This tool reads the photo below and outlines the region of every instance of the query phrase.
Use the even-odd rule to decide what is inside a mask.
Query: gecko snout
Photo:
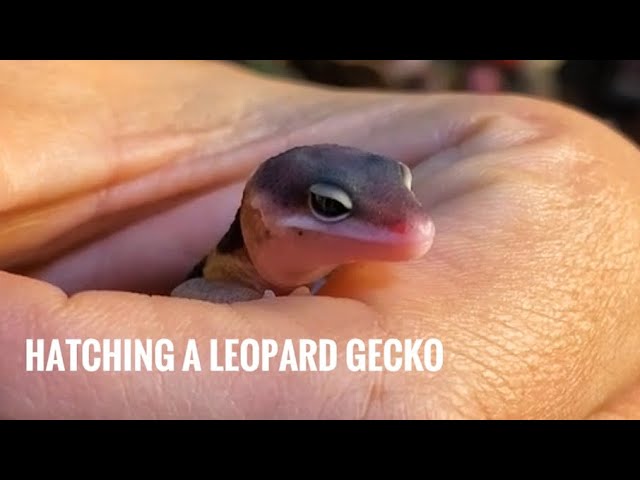
[[[431,216],[424,214],[419,214],[403,219],[389,226],[389,229],[395,239],[396,248],[394,249],[401,258],[408,259],[414,259],[422,257],[428,252],[432,245],[435,237],[435,226]]]

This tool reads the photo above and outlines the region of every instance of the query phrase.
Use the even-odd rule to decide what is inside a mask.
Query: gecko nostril
[[[391,224],[388,227],[389,231],[401,235],[410,236],[416,239],[427,239],[433,237],[435,231],[435,227],[431,218],[423,215],[417,215],[417,216],[401,220]]]
[[[403,234],[410,230],[410,223],[406,221],[401,221],[399,222],[394,224],[390,226],[390,230],[394,232],[394,233]]]

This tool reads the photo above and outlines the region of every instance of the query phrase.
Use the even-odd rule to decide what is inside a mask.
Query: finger
[[[212,248],[214,240],[222,237],[232,220],[243,185],[232,185],[199,195],[186,204],[181,204],[157,213],[79,247],[64,255],[35,269],[24,272],[29,276],[49,282],[63,289],[70,294],[89,289],[106,289],[150,293],[166,294],[182,280],[196,263]]]
[[[332,338],[338,343],[338,352],[343,352],[346,337],[368,335],[375,331],[375,314],[357,302],[324,298],[294,297],[223,306],[181,299],[108,292],[86,292],[69,299],[48,284],[0,273],[0,290],[7,295],[0,322],[0,411],[4,418],[205,418],[351,418],[386,415],[380,399],[371,398],[370,387],[377,384],[377,378],[368,373],[345,372],[344,362],[337,363],[336,372],[281,372],[276,358],[267,372],[210,371],[209,339],[220,339],[221,351],[225,339],[273,339],[282,347],[287,339]],[[162,357],[152,372],[142,371],[125,372],[83,371],[81,355],[77,361],[81,371],[69,371],[69,354],[65,351],[66,371],[26,371],[26,338],[44,339],[47,346],[54,339],[112,339],[169,339],[174,347],[173,371],[158,371],[163,368]],[[181,371],[188,339],[196,339],[203,371]]]
[[[0,114],[5,140],[3,144],[3,187],[0,191],[0,204],[5,212],[10,208],[40,205],[132,180],[189,155],[209,155],[226,143],[226,149],[248,140],[234,130],[230,117],[244,117],[252,102],[261,101],[269,83],[257,81],[239,69],[220,63],[206,62],[128,61],[50,61],[40,62],[6,61],[0,64],[0,71],[6,80],[2,86],[3,108]],[[202,137],[211,139],[212,152],[202,149]],[[211,113],[211,102],[228,117],[222,118]],[[244,89],[249,81],[255,90]]]
[[[250,114],[263,106],[254,103],[279,94],[268,81],[259,79],[238,69],[211,62],[33,62],[27,68],[23,62],[0,62],[0,73],[9,80],[2,85],[1,97],[8,99],[0,113],[5,138],[0,168],[0,266],[13,269],[55,255],[66,249],[161,209],[177,197],[214,185],[227,185],[242,177],[266,151],[280,148],[270,140],[282,122],[268,123]],[[247,155],[240,147],[255,141],[251,155]],[[54,84],[47,80],[56,77]]]

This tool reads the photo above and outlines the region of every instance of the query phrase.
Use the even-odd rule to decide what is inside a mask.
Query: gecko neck
[[[240,283],[262,292],[266,290],[272,290],[277,293],[287,293],[264,280],[254,266],[248,253],[241,224],[241,209],[239,209],[231,225],[214,250],[200,263],[201,275],[208,280],[230,281]]]
[[[204,262],[202,270],[202,276],[207,279],[212,281],[233,282],[247,286],[261,292],[272,288],[269,284],[263,281],[252,264],[244,247],[229,253],[220,253],[217,249],[209,255]]]

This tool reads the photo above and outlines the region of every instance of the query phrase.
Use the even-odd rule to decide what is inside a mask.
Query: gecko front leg
[[[212,281],[201,278],[193,278],[182,283],[171,292],[171,296],[206,301],[214,303],[228,303],[250,301],[265,298],[275,298],[276,294],[271,290],[266,290],[262,293],[259,291],[238,283],[231,281]],[[302,286],[294,290],[290,295],[295,296],[308,296],[313,295],[307,286]]]
[[[269,293],[256,290],[236,282],[228,281],[208,280],[199,276],[199,278],[192,278],[179,285],[171,292],[171,296],[206,301],[214,303],[228,303],[249,301],[274,296],[273,292]]]

